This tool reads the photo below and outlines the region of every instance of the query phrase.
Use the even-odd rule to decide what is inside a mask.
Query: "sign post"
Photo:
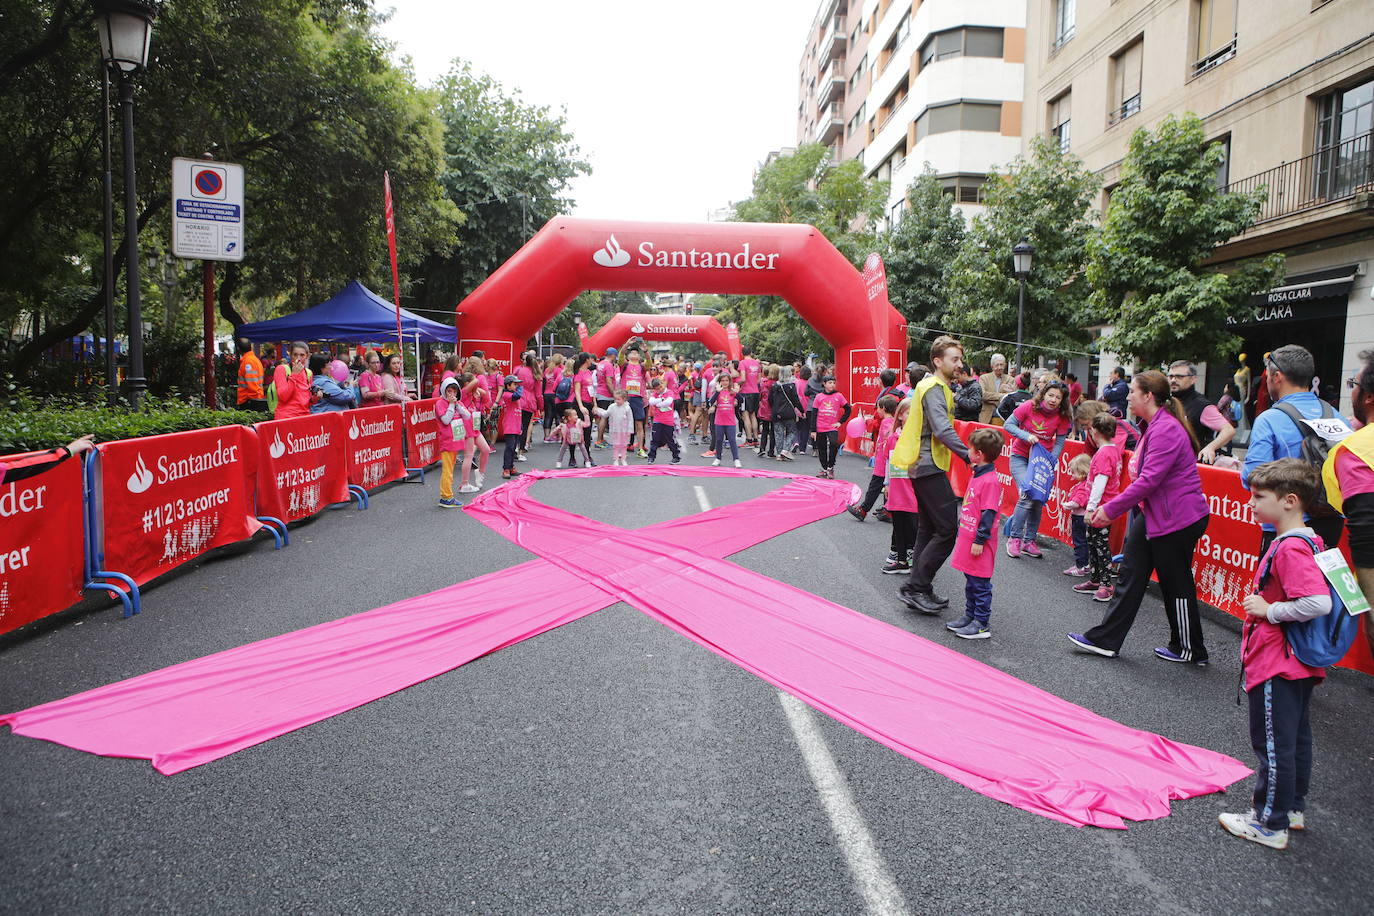
[[[214,351],[214,261],[240,262],[244,255],[244,182],[242,165],[177,157],[172,164],[173,207],[172,212],[172,250],[175,257],[203,260],[204,340],[204,381],[206,406],[212,409],[216,407]]]

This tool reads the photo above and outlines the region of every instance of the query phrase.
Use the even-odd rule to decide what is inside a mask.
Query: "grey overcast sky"
[[[448,70],[453,58],[464,58],[531,103],[566,109],[569,129],[594,172],[572,185],[576,216],[645,220],[701,221],[708,212],[749,195],[754,168],[770,150],[795,144],[797,64],[818,3],[813,0],[519,0],[504,2],[455,0],[378,0],[377,8],[394,10],[381,32],[396,45],[396,56],[410,58],[420,81],[427,84]]]

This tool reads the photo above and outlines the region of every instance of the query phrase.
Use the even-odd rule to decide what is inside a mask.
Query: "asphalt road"
[[[621,603],[377,702],[170,778],[141,761],[110,759],[0,733],[0,912],[781,912],[1186,913],[1218,910],[1369,913],[1369,863],[1374,860],[1373,679],[1338,670],[1317,693],[1313,717],[1317,748],[1307,831],[1279,853],[1231,839],[1215,825],[1218,811],[1245,809],[1249,789],[1174,803],[1172,816],[1119,831],[1071,828],[980,796],[813,711],[790,712],[777,690]],[[275,552],[269,539],[221,551],[146,588],[139,618],[89,603],[20,638],[0,639],[0,709],[15,710],[194,657],[356,612],[524,561],[529,555],[459,512],[436,510],[437,478],[425,484],[394,484],[375,494],[369,510],[335,509],[292,529],[292,546]],[[1215,616],[1205,624],[1214,663],[1207,670],[1168,665],[1149,653],[1168,633],[1156,598],[1150,598],[1120,660],[1077,656],[1062,635],[1094,622],[1103,607],[1069,591],[1062,547],[1042,561],[998,559],[992,640],[963,643],[894,600],[899,578],[879,574],[890,528],[840,515],[765,542],[733,557],[743,565],[939,641],[1116,720],[1250,760],[1245,712],[1236,706],[1238,631]],[[698,511],[698,485],[713,506],[753,498],[775,485],[754,480],[625,479],[539,482],[531,492],[545,502],[628,528]],[[869,471],[859,457],[841,456],[839,474],[862,485]],[[962,594],[962,576],[946,569],[936,586],[951,597]],[[540,447],[526,467],[552,465],[551,447]],[[807,459],[775,467],[815,472]]]

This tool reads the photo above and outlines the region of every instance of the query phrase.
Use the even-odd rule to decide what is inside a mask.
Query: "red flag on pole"
[[[869,304],[870,318],[874,335],[876,363],[879,371],[888,368],[889,350],[889,336],[888,309],[890,305],[887,293],[887,284],[884,265],[880,255],[875,252],[867,256],[862,273]]]
[[[399,278],[393,204],[388,172],[384,171],[385,220],[393,281],[394,301],[396,309],[396,329],[398,341],[397,353],[404,354],[404,344],[400,308]],[[404,359],[402,359],[402,376],[398,380],[404,385],[403,371]]]

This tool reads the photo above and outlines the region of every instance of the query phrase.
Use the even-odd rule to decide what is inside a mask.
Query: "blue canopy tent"
[[[236,336],[255,342],[306,340],[359,342],[394,340],[396,333],[396,307],[353,280],[342,291],[323,303],[283,317],[241,325]],[[419,316],[401,308],[401,329],[406,341],[456,344],[455,328]]]

